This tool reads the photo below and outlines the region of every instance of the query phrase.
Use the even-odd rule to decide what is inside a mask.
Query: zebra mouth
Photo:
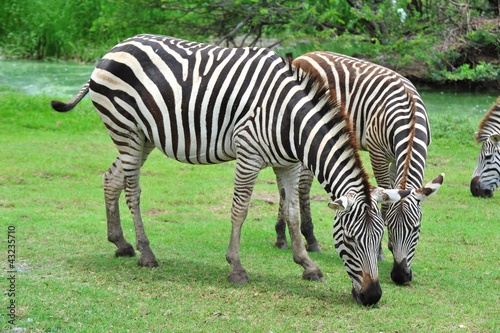
[[[380,299],[382,295],[382,291],[379,281],[371,283],[360,291],[358,291],[353,288],[351,294],[352,292],[352,298],[359,304],[366,306],[375,305]]]
[[[482,188],[479,179],[479,177],[474,177],[471,181],[470,186],[470,190],[473,196],[478,197],[488,198],[492,197],[496,187],[495,185],[490,187],[491,188]]]
[[[413,277],[412,272],[408,265],[406,258],[399,263],[398,264],[395,260],[394,263],[393,268],[391,272],[391,278],[396,284],[401,285],[407,284],[411,282]]]
[[[482,193],[484,193],[484,197],[492,197],[493,195],[493,190],[487,189]]]

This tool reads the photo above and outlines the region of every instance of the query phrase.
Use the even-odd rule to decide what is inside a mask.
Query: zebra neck
[[[397,172],[394,187],[401,189],[415,189],[421,187],[424,175],[424,170],[426,163],[427,145],[430,140],[430,132],[428,129],[428,124],[427,115],[424,109],[419,109],[417,100],[414,95],[414,92],[409,89],[405,88],[408,101],[412,101],[409,105],[409,109],[400,109],[398,115],[399,117],[397,129],[389,135],[392,139],[391,146],[394,150]],[[407,119],[405,124],[403,119]]]
[[[315,107],[311,107],[307,104],[299,110],[293,120],[293,132],[294,145],[298,157],[309,170],[313,173],[327,193],[333,198],[337,198],[351,191],[359,192],[364,191],[369,199],[369,187],[368,178],[362,166],[360,157],[355,147],[355,138],[350,126],[350,122],[344,113],[338,108],[327,102],[317,102]]]
[[[496,101],[489,110],[483,118],[479,125],[478,132],[476,136],[477,140],[480,142],[487,140],[491,135],[496,134],[500,134],[500,97],[498,97]]]

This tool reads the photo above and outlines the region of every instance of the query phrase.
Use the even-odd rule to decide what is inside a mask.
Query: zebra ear
[[[443,183],[445,175],[446,174],[442,173],[440,175],[430,182],[428,183],[423,187],[414,191],[415,195],[416,196],[418,200],[422,201],[426,199],[431,195],[437,192]]]
[[[385,189],[378,187],[373,187],[371,191],[372,198],[374,198],[377,202],[388,203],[399,201],[409,195],[412,192],[409,190],[389,189]]]
[[[353,201],[353,196],[348,193],[348,194],[345,195],[333,201],[328,204],[328,207],[334,210],[341,211],[347,210],[352,205]]]
[[[293,71],[292,66],[293,60],[293,56],[292,52],[288,52],[290,53],[286,53],[286,63],[288,63],[290,73],[291,72]]]

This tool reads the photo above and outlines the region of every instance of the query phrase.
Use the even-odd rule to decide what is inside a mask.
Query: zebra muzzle
[[[395,260],[394,263],[393,268],[391,272],[391,278],[395,283],[399,285],[403,285],[408,283],[412,281],[412,272],[408,265],[407,259],[405,258],[401,262],[397,263]]]
[[[479,177],[475,176],[471,181],[470,186],[470,190],[473,196],[478,197],[492,197],[494,192],[490,189],[483,189],[479,180]]]
[[[380,299],[382,295],[382,290],[378,278],[375,280],[371,278],[369,274],[363,274],[363,284],[361,290],[356,290],[353,286],[351,294],[353,298],[356,302],[365,306],[375,305]]]

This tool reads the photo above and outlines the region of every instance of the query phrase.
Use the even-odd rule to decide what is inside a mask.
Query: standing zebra
[[[498,97],[495,102],[480,122],[478,132],[475,133],[475,138],[477,142],[482,142],[482,146],[478,158],[478,163],[474,171],[470,185],[470,189],[473,195],[477,197],[492,197],[495,190],[500,184],[500,97]]]
[[[383,221],[375,201],[399,200],[410,191],[371,189],[356,149],[348,118],[330,103],[325,89],[316,84],[313,76],[306,78],[299,84],[282,58],[268,49],[252,48],[231,49],[186,41],[164,36],[139,35],[121,42],[103,57],[82,89],[68,104],[53,100],[52,107],[58,111],[69,111],[88,93],[119,152],[119,156],[103,176],[109,240],[117,246],[116,256],[134,256],[134,248],[123,238],[118,205],[121,191],[125,190],[126,202],[133,216],[136,235],[136,247],[141,253],[139,266],[158,266],[145,233],[140,212],[140,194],[139,177],[140,169],[153,149],[158,148],[168,157],[186,163],[204,165],[236,160],[234,193],[231,212],[232,231],[226,257],[231,269],[228,280],[235,283],[248,283],[248,276],[241,263],[239,251],[241,228],[246,217],[253,188],[260,169],[270,166],[274,169],[281,189],[280,196],[283,201],[284,215],[290,230],[294,261],[304,268],[303,278],[322,281],[323,275],[319,268],[308,256],[299,230],[298,205],[298,178],[303,163],[313,172],[332,199],[330,207],[338,210],[335,220],[341,227],[337,244],[353,285],[352,292],[355,301],[364,304],[376,304],[382,293],[378,277],[376,254],[383,232]]]
[[[394,257],[391,279],[400,285],[411,281],[412,275],[410,267],[419,238],[422,214],[421,203],[431,194],[438,190],[443,181],[443,174],[422,187],[427,150],[431,140],[428,118],[424,104],[412,83],[397,73],[384,67],[365,61],[331,52],[312,52],[301,56],[292,62],[299,71],[321,77],[331,96],[332,102],[340,105],[348,113],[354,128],[357,146],[368,151],[375,177],[380,187],[412,190],[412,194],[401,201],[383,206],[382,212],[388,227],[389,245]],[[299,194],[302,220],[301,229],[307,241],[308,250],[317,251],[321,250],[313,233],[313,226],[310,211],[309,193],[313,177],[307,169],[300,176]],[[285,224],[280,211],[276,225],[278,247],[286,247]],[[383,259],[383,253],[380,247],[379,259]]]

